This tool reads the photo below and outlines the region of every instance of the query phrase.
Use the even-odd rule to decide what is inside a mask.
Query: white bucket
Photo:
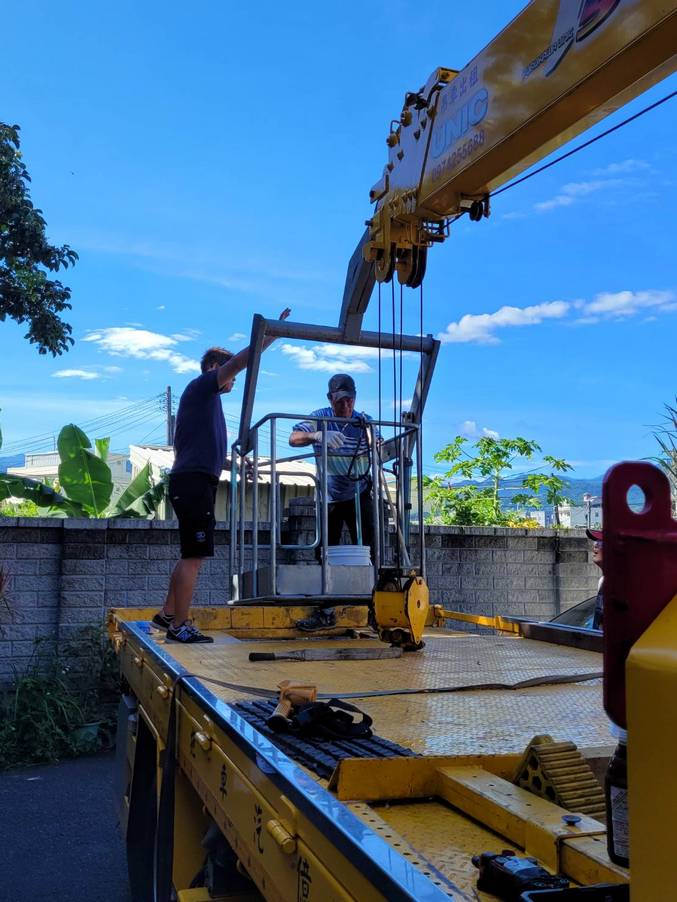
[[[327,553],[327,563],[331,566],[371,566],[370,549],[368,545],[339,545],[335,546],[328,546]]]

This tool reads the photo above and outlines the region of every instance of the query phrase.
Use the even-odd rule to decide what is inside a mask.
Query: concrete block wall
[[[176,522],[136,520],[66,520],[27,518],[1,518],[0,523],[0,563],[8,572],[11,580],[6,607],[0,603],[0,682],[12,677],[13,668],[22,669],[30,662],[36,639],[67,641],[85,626],[102,623],[109,607],[162,605],[171,570],[179,556],[179,537]],[[466,612],[485,614],[516,614],[545,619],[595,593],[599,572],[589,559],[589,545],[582,530],[568,531],[446,527],[426,527],[428,577],[432,601]],[[230,598],[229,548],[230,536],[227,524],[217,525],[214,558],[203,564],[194,601],[200,605],[222,604]],[[305,506],[298,506],[289,519],[284,540],[311,542],[314,520]],[[269,543],[268,524],[261,524],[259,544]],[[263,549],[258,559],[262,564],[268,555]],[[305,552],[298,557],[313,559],[313,552]],[[245,541],[251,544],[251,529],[246,530]]]

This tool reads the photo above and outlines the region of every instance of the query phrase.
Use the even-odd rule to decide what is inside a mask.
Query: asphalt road
[[[76,902],[130,902],[124,848],[115,817],[112,782],[113,755],[105,754],[56,764],[0,773],[0,849],[2,853],[2,875],[0,879],[0,902]]]

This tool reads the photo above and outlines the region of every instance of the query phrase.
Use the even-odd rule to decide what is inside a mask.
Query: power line
[[[493,198],[543,172],[616,131],[635,120],[677,96],[677,91],[674,91],[629,117],[561,155],[527,174],[511,182],[490,194]]]
[[[110,413],[82,422],[79,428],[86,432],[104,430],[116,424],[123,417],[138,414],[142,412],[150,414],[156,407],[157,401],[161,396],[157,395],[152,398],[130,404]],[[40,448],[52,445],[54,438],[54,430],[34,435],[21,440],[13,441],[3,446],[3,453],[34,452]]]

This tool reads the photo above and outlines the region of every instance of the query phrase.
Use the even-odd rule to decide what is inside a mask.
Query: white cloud
[[[235,332],[227,338],[227,342],[229,343],[243,341],[248,337],[243,333],[239,332]]]
[[[627,290],[613,293],[609,292],[599,293],[594,300],[584,305],[583,309],[585,316],[578,322],[589,321],[596,321],[601,318],[627,318],[647,309],[663,311],[670,311],[677,310],[677,294],[672,291],[647,290],[634,292]]]
[[[321,344],[311,347],[286,343],[280,346],[281,352],[292,358],[300,369],[337,373],[342,371],[346,372],[363,373],[371,372],[372,368],[366,360],[378,360],[379,353],[378,349],[354,346],[348,346],[329,344]],[[382,351],[382,355],[392,352]]]
[[[92,371],[79,369],[63,369],[55,372],[51,374],[53,378],[77,378],[88,381],[100,378],[100,374]]]
[[[487,437],[497,439],[500,437],[498,432],[486,427],[478,428],[476,421],[470,420],[465,420],[458,428],[459,434],[468,438]]]
[[[169,336],[147,330],[128,327],[111,327],[87,333],[83,340],[97,344],[100,349],[113,356],[129,357],[137,359],[163,361],[168,363],[176,373],[200,372],[200,367],[198,362],[172,349],[181,341],[189,340],[188,336],[180,335]]]
[[[612,163],[605,167],[594,170],[592,174],[596,176],[613,176],[623,174],[635,173],[641,171],[646,171],[652,169],[651,165],[647,162],[643,160],[631,159],[627,159],[620,162]]]
[[[581,198],[601,190],[621,185],[623,183],[621,179],[617,179],[609,178],[609,179],[578,182],[574,182],[566,184],[561,188],[560,193],[553,198],[549,200],[534,204],[534,209],[538,212],[546,212],[555,208],[565,206],[569,206]]]
[[[160,305],[159,305],[155,308],[158,310],[165,310],[166,308],[164,304]]]
[[[123,368],[118,366],[105,366],[101,368],[105,372],[111,374],[117,374],[123,372]]]
[[[263,369],[260,369],[260,374],[263,375],[272,377],[276,377],[280,374],[274,372]]]
[[[328,343],[318,345],[316,349],[319,355],[337,357],[346,359],[359,358],[365,358],[378,359],[379,355],[379,349],[367,347],[357,346],[341,345]],[[381,355],[393,352],[387,352],[382,348]]]
[[[549,319],[558,319],[567,315],[571,305],[564,301],[553,301],[525,307],[504,306],[494,313],[474,314],[465,314],[457,323],[450,323],[438,337],[443,343],[462,343],[473,342],[487,344],[498,344],[499,340],[494,333],[501,328],[524,326],[537,324]]]
[[[413,398],[403,398],[402,403],[402,411],[408,411],[413,403]],[[393,409],[397,409],[399,406],[399,398],[395,401],[391,401],[391,406],[392,404]]]

